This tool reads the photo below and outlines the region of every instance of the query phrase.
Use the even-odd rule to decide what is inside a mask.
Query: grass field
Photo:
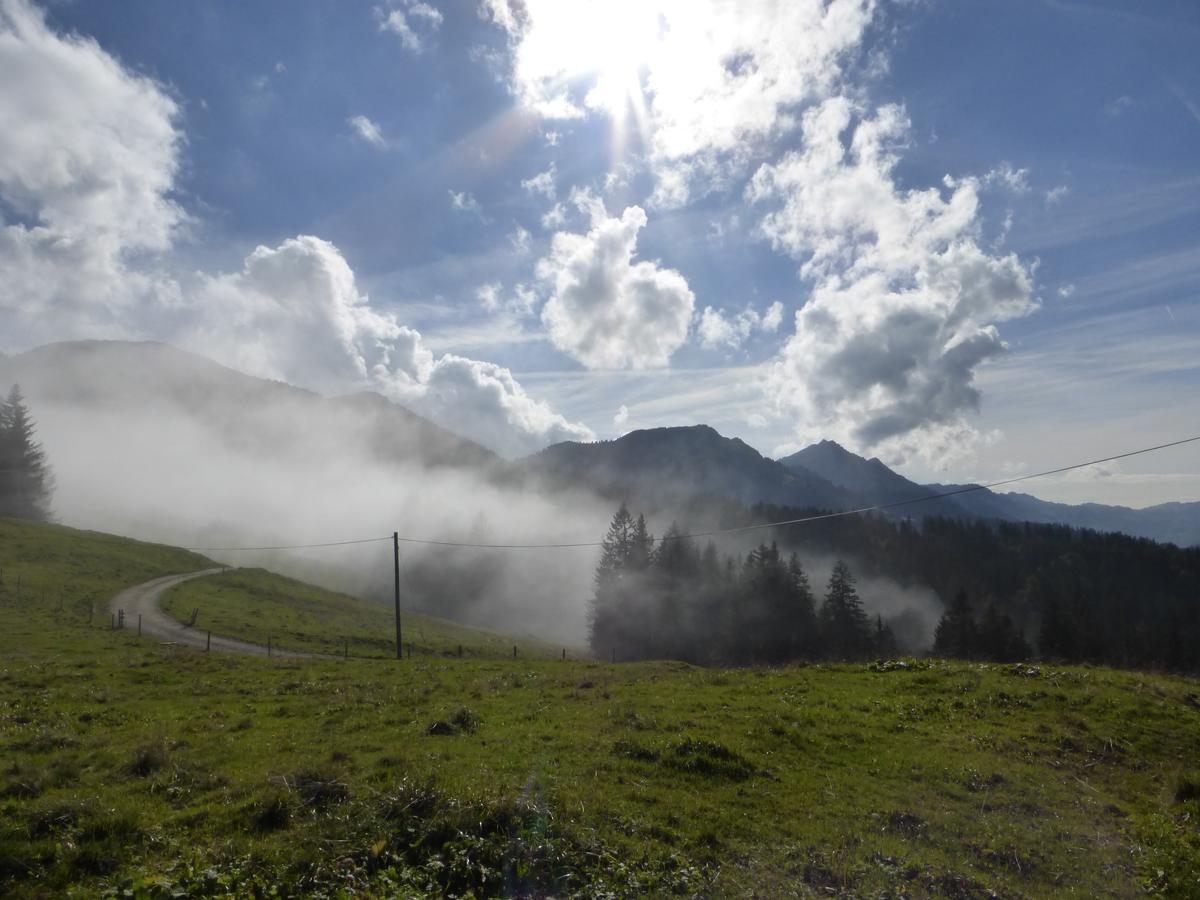
[[[196,627],[265,645],[269,637],[281,648],[323,654],[384,658],[395,657],[395,620],[393,607],[354,598],[258,569],[241,569],[179,585],[164,594],[163,609],[181,621],[189,621],[192,610],[200,610]],[[514,645],[520,656],[548,658],[560,655],[560,649],[530,639],[515,639],[406,610],[402,613],[405,649],[419,655],[456,655],[460,646],[465,656],[489,658],[512,657]]]
[[[1200,896],[1200,684],[1185,679],[1084,668],[982,666],[939,662],[712,671],[671,663],[613,665],[524,658],[458,658],[265,660],[173,649],[107,629],[108,616],[88,616],[119,588],[161,574],[204,567],[193,554],[86,533],[0,522],[0,894],[12,896],[92,895],[162,897],[179,895],[478,896],[513,894],[784,896]],[[293,588],[252,572],[253,584],[285,594]]]

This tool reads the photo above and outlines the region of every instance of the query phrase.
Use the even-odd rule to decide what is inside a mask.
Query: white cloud
[[[518,224],[509,236],[509,241],[512,248],[518,255],[523,255],[529,253],[531,245],[531,235],[529,231],[522,226]]]
[[[554,203],[556,204],[541,217],[541,224],[544,230],[550,230],[562,227],[566,221],[566,207],[561,203]]]
[[[479,287],[476,292],[476,296],[485,309],[490,312],[497,310],[500,306],[500,299],[503,285],[499,282],[490,282]]]
[[[775,301],[762,315],[749,305],[735,316],[707,305],[701,315],[697,331],[702,345],[709,348],[720,348],[739,349],[755,331],[776,332],[781,324],[783,310],[782,303]]]
[[[556,166],[552,163],[548,169],[528,179],[522,180],[521,185],[523,189],[531,194],[541,194],[549,200],[554,200],[556,195],[555,179],[557,175]]]
[[[10,350],[70,338],[157,338],[186,346],[250,372],[326,391],[375,388],[506,452],[532,451],[550,440],[591,435],[528,395],[505,368],[452,355],[435,358],[418,333],[371,304],[336,246],[304,235],[248,254],[239,272],[198,275],[181,282],[161,270],[187,216],[172,199],[181,143],[176,103],[152,80],[128,71],[91,40],[53,34],[38,11],[21,0],[0,0],[0,84],[22,86],[20,91],[0,90],[0,338]],[[460,400],[471,413],[446,405]]]
[[[556,440],[591,438],[588,428],[570,422],[527,394],[507,368],[447,353],[436,359],[417,331],[400,324],[392,314],[378,311],[359,290],[352,270],[335,246],[312,236],[298,236],[275,248],[259,247],[246,259],[241,272],[205,278],[173,339],[244,371],[329,391],[373,388],[458,432],[506,454],[528,453]],[[499,285],[485,285],[479,293],[484,302],[498,297]]]
[[[1066,299],[1071,297],[1076,292],[1076,285],[1072,283],[1062,285],[1058,288],[1057,292],[1060,297]]]
[[[1035,309],[1031,272],[1013,255],[990,255],[979,247],[978,179],[945,179],[943,189],[907,190],[897,187],[892,174],[910,127],[902,108],[887,105],[869,116],[839,96],[808,110],[803,117],[803,148],[756,172],[748,192],[752,199],[777,206],[763,218],[762,233],[774,246],[802,260],[801,274],[813,282],[812,294],[795,316],[795,332],[768,368],[765,385],[778,410],[794,417],[800,440],[831,436],[859,447],[879,447],[894,457],[920,450],[936,456],[977,438],[964,416],[977,408],[980,394],[973,381],[977,366],[1005,351],[994,323],[1022,316]]]
[[[486,445],[504,455],[514,456],[533,452],[551,443],[567,440],[584,441],[595,439],[593,432],[585,426],[570,422],[543,402],[530,397],[508,369],[495,364],[446,354],[436,362],[426,382],[415,392],[402,389],[398,398],[409,401],[418,411],[425,411],[446,427]]]
[[[47,28],[40,11],[22,0],[0,1],[0,83],[8,86],[0,92],[0,304],[0,343],[13,346],[86,333],[103,336],[122,332],[130,311],[160,295],[169,303],[170,285],[160,288],[161,276],[144,268],[154,255],[169,248],[187,216],[171,197],[182,139],[176,125],[178,106],[155,81],[127,70],[89,38],[56,35]],[[143,267],[135,272],[130,262],[137,255]]]
[[[613,423],[616,428],[623,430],[629,419],[629,412],[628,408],[625,404],[621,404],[617,412],[613,417]]]
[[[1059,185],[1046,191],[1044,195],[1044,200],[1046,207],[1051,208],[1061,203],[1070,192],[1069,187],[1065,185]]]
[[[457,211],[473,213],[479,215],[483,214],[481,208],[475,197],[469,192],[460,192],[450,189],[448,193],[450,197],[452,207]]]
[[[433,364],[432,355],[422,347],[419,334],[372,308],[367,298],[359,293],[352,270],[335,246],[312,236],[299,236],[271,249],[261,245],[246,258],[241,272],[203,277],[177,340],[214,356],[242,371],[332,392],[350,385],[366,385],[378,378],[391,382],[397,378],[416,385],[426,379]]]
[[[1004,162],[984,175],[983,182],[986,184],[999,185],[1015,193],[1021,194],[1029,192],[1028,175],[1030,171],[1026,168],[1014,169],[1009,163]]]
[[[424,48],[424,39],[439,29],[443,19],[441,12],[430,4],[416,0],[402,0],[400,7],[389,10],[377,7],[375,13],[379,23],[379,29],[396,35],[406,49],[418,53]]]
[[[383,136],[379,125],[364,115],[356,115],[349,118],[347,122],[361,139],[378,148],[383,149],[387,147],[387,142]]]
[[[782,322],[783,312],[783,304],[779,301],[774,301],[762,316],[759,323],[762,330],[766,332],[773,333],[777,332]]]
[[[511,89],[524,105],[549,119],[580,118],[598,109],[621,120],[632,113],[645,130],[659,181],[656,203],[682,203],[697,177],[720,180],[725,169],[742,167],[755,144],[793,126],[793,108],[829,95],[861,45],[876,8],[876,0],[749,0],[734,4],[711,0],[616,0],[605,4],[576,0],[483,0],[480,11],[507,32],[511,46]]]
[[[628,207],[619,218],[609,217],[591,195],[579,194],[578,202],[589,207],[593,221],[587,235],[559,232],[553,236],[550,254],[538,263],[538,276],[550,286],[552,294],[543,309],[542,320],[554,345],[590,368],[649,368],[667,365],[671,354],[686,340],[695,300],[682,274],[650,261],[633,262],[638,234],[648,221],[641,207]]]

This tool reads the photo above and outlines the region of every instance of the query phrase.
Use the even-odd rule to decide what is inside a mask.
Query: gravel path
[[[163,612],[158,605],[162,593],[174,586],[193,579],[220,573],[224,568],[212,568],[192,573],[161,577],[123,590],[112,599],[111,608],[113,613],[123,609],[125,614],[125,627],[132,630],[138,628],[138,616],[141,615],[142,634],[165,642],[202,648],[206,646],[207,630],[188,627]],[[211,650],[262,656],[268,655],[266,646],[213,634],[211,638]],[[272,648],[271,657],[292,658],[308,657],[312,654],[283,650]]]

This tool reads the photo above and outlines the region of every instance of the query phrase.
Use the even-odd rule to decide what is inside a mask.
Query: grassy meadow
[[[321,654],[384,658],[395,658],[395,622],[393,606],[358,599],[258,569],[239,569],[181,584],[164,593],[162,608],[180,621],[189,621],[193,610],[200,610],[195,627],[265,645],[269,637],[280,648]],[[515,639],[403,609],[402,626],[406,654],[456,656],[461,645],[465,657],[511,657],[515,646],[519,655],[549,658],[560,654],[560,648],[528,639]]]
[[[483,652],[449,657],[431,649],[402,662],[380,658],[270,660],[190,651],[108,628],[107,599],[123,586],[208,564],[194,554],[70,529],[0,522],[0,896],[323,896],[884,896],[1009,897],[1200,896],[1200,683],[1184,679],[1101,669],[921,662],[715,671],[672,663],[610,664],[519,656]],[[247,630],[233,635],[255,639],[258,627],[302,645],[335,630],[321,596],[263,572],[229,572],[171,600]],[[370,642],[376,627],[364,619],[337,636]]]

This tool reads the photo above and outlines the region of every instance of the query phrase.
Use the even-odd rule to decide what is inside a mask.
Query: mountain
[[[525,460],[526,470],[553,486],[587,485],[611,497],[629,496],[639,507],[666,509],[681,506],[700,495],[727,497],[749,504],[764,502],[782,505],[828,508],[843,508],[857,504],[855,496],[825,478],[799,467],[790,468],[765,457],[739,439],[725,437],[706,425],[635,430],[616,440],[590,443],[566,442],[555,444]]]
[[[82,411],[110,427],[158,413],[185,418],[194,427],[248,453],[321,456],[345,445],[365,450],[379,463],[412,463],[443,467],[486,467],[498,463],[498,457],[483,447],[446,430],[373,392],[330,398],[280,382],[245,375],[199,356],[157,342],[83,341],[46,345],[0,361],[0,387],[19,381],[37,416],[58,409]]]
[[[814,473],[860,498],[865,503],[870,505],[900,503],[912,504],[900,514],[913,516],[936,515],[960,516],[967,514],[952,498],[924,503],[915,502],[929,497],[936,492],[929,487],[915,483],[894,472],[877,458],[868,460],[850,452],[832,440],[823,440],[780,460],[781,464],[795,471],[804,471]]]
[[[1024,493],[999,493],[983,488],[941,499],[908,505],[898,510],[898,514],[915,516],[938,515],[1067,525],[1102,531],[1119,532],[1183,546],[1200,545],[1200,503],[1171,503],[1140,509],[1091,503],[1075,505],[1045,501]],[[833,441],[821,441],[779,461],[786,466],[814,473],[858,496],[871,505],[911,501],[936,494],[978,487],[973,485],[939,484],[920,485],[892,471],[878,459],[866,459],[848,451]]]
[[[1183,546],[1200,546],[1200,503],[1170,502],[1140,509],[1095,503],[1069,504],[1046,501],[1024,493],[997,493],[986,489],[961,495],[953,499],[969,512],[981,517],[1050,524],[1061,524],[1101,531],[1113,531]],[[937,491],[960,489],[962,485],[928,485]]]

